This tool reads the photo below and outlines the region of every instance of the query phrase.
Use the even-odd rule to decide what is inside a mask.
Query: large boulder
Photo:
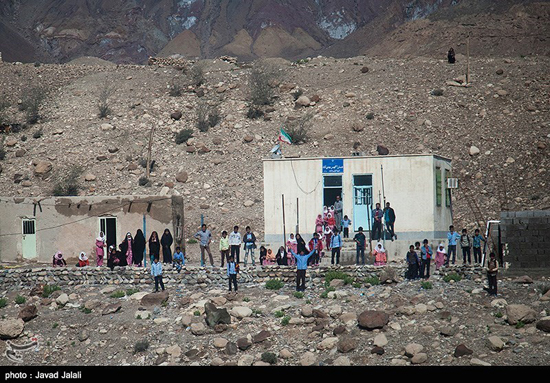
[[[361,313],[358,318],[358,323],[359,327],[370,330],[382,328],[389,322],[389,314],[382,311],[366,310]]]
[[[506,307],[507,320],[510,325],[515,325],[519,322],[526,323],[530,323],[534,322],[537,318],[537,314],[535,310],[526,305],[520,304],[511,304]]]
[[[169,296],[169,295],[167,291],[162,291],[164,292],[160,292],[150,293],[144,296],[141,300],[141,304],[144,306],[159,306],[161,305],[168,300]]]
[[[543,318],[537,322],[536,327],[538,329],[545,332],[550,333],[550,317],[545,317]]]
[[[33,304],[29,304],[20,310],[18,317],[19,318],[26,322],[30,321],[38,315],[38,311],[37,307]]]
[[[16,319],[8,319],[0,320],[0,339],[11,339],[16,338],[23,332],[24,326],[24,321],[20,317]]]
[[[209,302],[205,304],[206,323],[211,327],[221,323],[224,324],[231,324],[231,316],[225,308],[218,308],[212,303]]]

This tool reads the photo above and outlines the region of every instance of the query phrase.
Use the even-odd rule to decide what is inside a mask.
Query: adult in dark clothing
[[[138,266],[142,266],[143,256],[146,246],[146,240],[143,233],[141,229],[138,229],[134,237],[133,263]]]
[[[453,48],[451,47],[448,52],[448,56],[447,54],[448,59],[448,63],[452,63],[451,64],[455,63],[456,59],[455,58],[455,52]]]
[[[161,242],[163,257],[163,263],[168,264],[166,263],[171,264],[172,262],[172,255],[171,246],[173,243],[173,238],[168,228],[167,227],[164,231],[163,235],[161,238]]]
[[[296,237],[297,245],[297,250],[299,255],[301,251],[302,252],[305,254],[309,253],[309,251],[306,246],[306,244],[304,240],[301,236],[300,234],[296,234],[295,239]]]
[[[134,241],[132,237],[131,233],[128,232],[125,237],[123,242],[119,245],[119,248],[122,254],[124,255],[125,259],[125,265],[132,265],[133,261]]]
[[[260,265],[263,265],[265,258],[266,260],[267,254],[267,250],[263,244],[260,248],[260,254],[259,259]]]
[[[372,239],[376,241],[380,240],[381,239],[382,231],[382,220],[384,213],[382,209],[380,207],[380,203],[376,203],[376,207],[372,212],[373,227],[372,234]]]
[[[354,240],[356,243],[356,264],[359,265],[359,259],[360,255],[362,260],[361,264],[365,266],[365,257],[366,241],[366,237],[364,233],[363,234],[363,229],[364,228],[360,227],[358,228],[359,232],[354,236]]]
[[[394,209],[390,207],[390,203],[388,201],[384,210],[384,218],[386,226],[386,228],[390,234],[391,236],[391,240],[397,239],[394,229],[394,225],[396,217],[395,214]]]
[[[108,249],[107,262],[107,266],[112,270],[113,270],[115,266],[119,266],[120,259],[119,257],[119,253],[112,244]]]
[[[122,245],[123,244],[119,245],[119,251],[117,251],[117,254],[116,254],[119,261],[118,262],[118,266],[126,266],[128,265],[127,260],[127,255],[123,252],[121,247]]]
[[[408,265],[408,268],[406,278],[409,279],[417,279],[419,276],[419,267],[420,261],[415,251],[414,245],[410,245],[409,251],[406,256],[406,260]]]
[[[158,233],[155,231],[153,231],[149,239],[149,255],[150,253],[151,264],[152,264],[155,257],[160,259],[159,254],[160,256],[160,242],[158,237]]]
[[[279,265],[288,265],[287,258],[287,253],[284,247],[282,246],[281,246],[278,251],[276,255],[277,263]]]

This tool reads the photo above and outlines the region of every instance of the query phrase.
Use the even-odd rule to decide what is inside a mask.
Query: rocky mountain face
[[[497,29],[507,30],[507,18],[516,19],[516,12],[522,12],[521,19],[540,24],[544,28],[544,19],[540,20],[540,12],[520,9],[501,19],[498,14],[508,15],[510,8],[531,5],[532,1],[408,0],[299,0],[259,0],[251,1],[217,0],[131,0],[115,2],[100,0],[5,0],[0,3],[0,50],[5,61],[41,62],[66,62],[82,56],[92,56],[118,63],[145,63],[149,56],[167,56],[178,54],[188,57],[213,58],[222,55],[236,56],[241,60],[251,60],[261,57],[280,57],[295,59],[321,54],[337,57],[350,57],[365,53],[374,46],[378,46],[376,53],[386,53],[384,46],[379,44],[389,38],[391,52],[400,53],[398,47],[406,46],[409,53],[418,49],[417,23],[429,17],[438,17],[443,28],[449,23],[468,24],[471,17],[477,18],[475,29],[498,25]],[[435,33],[420,40],[423,47],[419,52],[431,54],[445,49],[458,36],[455,28],[445,34]],[[413,29],[399,33],[401,26],[410,24]],[[519,20],[514,26],[522,29],[525,21]],[[507,34],[513,36],[515,32],[513,27]],[[547,13],[547,7],[543,7],[542,13]]]

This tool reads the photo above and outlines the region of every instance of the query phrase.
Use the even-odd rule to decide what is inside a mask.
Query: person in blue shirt
[[[232,290],[232,285],[233,283],[235,293],[236,293],[238,289],[237,280],[237,271],[236,264],[234,260],[234,256],[230,255],[227,261],[227,271],[229,287],[229,292],[233,291]]]
[[[481,264],[482,260],[481,241],[486,242],[486,241],[482,235],[480,234],[480,230],[476,229],[474,233],[474,235],[472,239],[473,241],[473,250],[474,262],[477,263]]]
[[[429,279],[430,275],[430,263],[433,253],[432,249],[429,245],[429,243],[428,239],[424,239],[423,244],[421,248],[421,262],[420,277],[423,278]]]
[[[346,214],[344,217],[342,221],[343,233],[344,238],[349,238],[349,226],[351,223],[351,221]]]
[[[305,280],[308,260],[315,252],[315,248],[308,254],[306,256],[302,250],[298,255],[291,249],[290,249],[292,256],[296,259],[297,271],[297,277],[296,282],[297,284],[296,291],[305,291]]]
[[[446,266],[448,266],[450,260],[455,265],[456,251],[457,242],[460,238],[460,234],[458,232],[454,231],[454,227],[452,224],[449,228],[449,232],[447,233],[448,243],[448,248],[447,261],[445,265]],[[451,257],[451,253],[452,255],[452,260]]]
[[[337,229],[336,228],[333,230],[333,234],[331,237],[330,243],[330,247],[332,255],[331,260],[331,264],[334,264],[335,258],[335,254],[336,256],[336,264],[339,264],[340,254],[341,249],[342,245],[342,238]]]
[[[158,290],[159,283],[163,292],[165,289],[164,284],[162,278],[162,265],[159,261],[159,257],[155,257],[154,260],[153,264],[151,266],[151,273],[154,278],[155,282],[155,291],[153,292],[158,292]]]
[[[177,249],[173,255],[173,267],[177,269],[178,274],[182,269],[182,265],[185,265],[185,260],[183,252],[181,252],[181,248],[179,246],[175,248]]]

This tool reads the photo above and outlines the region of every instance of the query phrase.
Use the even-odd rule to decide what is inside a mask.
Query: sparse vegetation
[[[378,276],[370,276],[372,277],[368,277],[364,279],[365,284],[368,284],[372,286],[381,284],[380,283],[380,280]]]
[[[304,297],[304,293],[302,292],[294,292],[293,296],[296,298],[301,299]]]
[[[109,296],[112,298],[121,298],[127,295],[126,294],[124,291],[120,290],[114,292]]]
[[[284,316],[284,312],[280,310],[279,310],[274,313],[274,314],[276,318],[282,318]]]
[[[277,279],[271,279],[266,282],[265,285],[266,288],[272,290],[278,290],[284,286],[284,284],[281,280]]]
[[[3,96],[0,96],[0,126],[8,123],[7,115],[6,110],[9,108],[10,104],[7,99],[5,95],[1,95]]]
[[[55,291],[61,290],[60,289],[60,287],[56,285],[44,285],[43,288],[42,297],[47,298]]]
[[[113,94],[115,89],[113,85],[106,81],[100,90],[97,107],[98,107],[99,115],[100,118],[106,118],[111,112],[110,103],[110,99]]]
[[[250,99],[253,105],[259,106],[264,105],[268,105],[271,103],[274,93],[274,89],[273,85],[278,77],[278,69],[274,66],[261,61],[258,61],[253,66],[249,78],[249,85]]]
[[[71,165],[64,175],[58,175],[52,191],[53,196],[76,196],[82,187],[80,184],[79,179],[82,173],[82,168],[77,165]]]
[[[281,325],[285,326],[289,324],[291,317],[289,316],[284,316],[281,321]]]
[[[17,295],[15,299],[15,303],[20,305],[25,303],[26,302],[26,298],[20,295]]]
[[[6,307],[8,302],[6,298],[0,298],[0,308],[2,308]]]
[[[445,282],[449,282],[452,281],[457,282],[461,280],[462,278],[458,273],[454,273],[454,272],[443,277],[443,279]]]
[[[421,288],[424,289],[432,289],[433,287],[432,283],[429,281],[422,281],[421,284]]]
[[[257,106],[252,105],[248,108],[247,112],[246,117],[250,119],[255,119],[262,118],[265,114],[263,110]]]
[[[192,85],[198,87],[202,85],[206,82],[206,80],[204,72],[204,63],[202,62],[196,62],[187,72],[187,74]]]
[[[25,113],[26,122],[30,124],[36,124],[42,116],[41,117],[40,110],[42,105],[47,96],[47,92],[46,88],[39,86],[24,89],[21,96],[20,110],[24,111]]]
[[[176,144],[180,144],[185,143],[192,137],[193,137],[193,130],[191,129],[181,129],[176,135],[175,140]]]
[[[275,354],[271,352],[265,352],[261,354],[261,360],[266,363],[272,364],[276,364],[277,362],[277,358]]]
[[[6,152],[4,146],[4,140],[0,141],[0,160],[4,160],[6,155]]]
[[[41,127],[40,129],[39,129],[33,133],[33,138],[37,139],[42,137],[43,133],[43,131]]]
[[[168,87],[168,92],[170,96],[174,97],[178,97],[182,95],[184,91],[184,87],[182,84],[180,79],[176,78],[173,78]]]
[[[313,116],[312,114],[307,114],[298,119],[287,122],[285,130],[290,137],[293,144],[299,144],[308,142],[310,137],[309,134],[310,126],[310,122]]]
[[[137,342],[136,342],[134,346],[134,354],[135,354],[146,351],[149,347],[149,342],[146,340],[141,340]]]
[[[147,177],[143,176],[139,178],[138,182],[139,186],[148,186],[150,183],[149,179]]]
[[[366,119],[370,120],[374,119],[374,113],[370,112],[366,115]]]
[[[431,91],[431,95],[436,96],[442,96],[443,94],[443,90],[441,89],[435,89]]]
[[[328,287],[333,279],[339,279],[343,280],[346,285],[351,283],[353,282],[353,278],[349,275],[341,271],[335,270],[329,270],[325,275],[325,286]]]

